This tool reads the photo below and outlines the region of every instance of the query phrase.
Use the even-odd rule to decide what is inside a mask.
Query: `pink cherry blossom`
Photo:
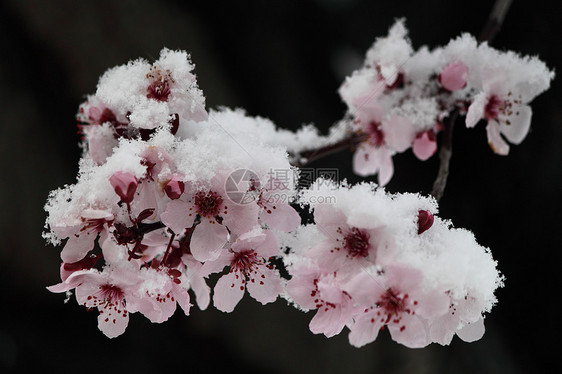
[[[368,267],[376,263],[380,264],[388,261],[393,249],[387,245],[387,237],[382,226],[375,228],[367,228],[348,224],[346,215],[329,204],[319,204],[315,209],[314,218],[319,231],[327,237],[311,248],[308,252],[308,256],[315,259],[322,268],[328,271],[344,271],[351,274],[362,271],[363,267]]]
[[[200,261],[205,261],[217,258],[226,242],[230,232],[237,235],[243,234],[257,224],[258,216],[258,208],[256,204],[237,204],[231,201],[226,194],[224,187],[225,178],[224,173],[218,173],[211,181],[209,187],[196,189],[188,195],[184,194],[184,198],[170,201],[161,216],[162,222],[177,234],[181,234],[188,228],[193,226],[196,218],[200,216],[200,223],[196,226],[192,236],[190,246],[193,256]]]
[[[509,146],[504,137],[511,143],[516,144],[520,144],[526,136],[529,131],[532,113],[531,107],[523,103],[522,100],[514,96],[507,88],[504,82],[498,81],[499,78],[492,78],[483,85],[483,92],[476,95],[468,109],[466,117],[466,126],[470,128],[475,126],[481,119],[485,119],[488,123],[486,128],[488,139],[488,143],[495,153],[506,156],[509,152]]]
[[[62,260],[66,263],[74,263],[83,259],[94,247],[95,240],[100,233],[107,233],[108,226],[114,220],[114,216],[107,210],[89,208],[82,211],[81,216],[75,219],[65,222],[61,222],[53,226],[52,228],[59,238],[63,239],[68,237],[68,239],[61,253]]]
[[[52,292],[64,292],[75,289],[77,302],[89,308],[97,308],[99,312],[98,321],[98,327],[106,336],[113,338],[123,334],[128,324],[130,311],[135,309],[141,301],[136,295],[141,280],[131,268],[116,268],[100,272],[96,269],[77,271],[70,275],[64,282],[47,288]]]
[[[213,301],[216,308],[224,312],[231,312],[242,298],[246,288],[252,297],[261,303],[266,304],[275,301],[282,290],[280,274],[267,262],[269,258],[278,254],[278,246],[274,236],[270,231],[263,232],[255,230],[237,238],[228,252],[224,252],[216,261],[204,263],[203,267],[206,272],[220,271],[226,264],[230,269],[228,274],[222,276],[218,281],[214,289]]]
[[[444,88],[450,91],[455,91],[464,88],[467,84],[468,75],[469,71],[468,67],[463,62],[459,61],[454,61],[445,66],[439,75],[439,81]]]
[[[378,180],[380,185],[387,185],[393,174],[393,170],[392,155],[396,152],[403,152],[411,146],[415,138],[416,134],[411,122],[407,118],[395,115],[389,117],[385,116],[382,107],[374,103],[372,103],[362,111],[355,113],[354,130],[365,136],[366,140],[361,143],[354,155],[353,162],[354,171],[361,176],[373,175],[378,173]]]
[[[176,304],[180,305],[186,315],[189,315],[191,305],[187,286],[181,279],[185,279],[180,271],[176,269],[157,268],[159,269],[150,268],[141,270],[141,274],[143,281],[139,286],[138,292],[144,302],[138,303],[136,309],[148,318],[152,323],[161,323],[167,320],[172,316],[176,309]]]
[[[456,333],[463,341],[472,342],[478,340],[482,337],[485,331],[482,314],[483,306],[479,300],[469,295],[467,295],[459,300],[451,300],[448,311],[444,314],[432,320],[430,325],[429,332],[431,340],[442,345],[448,345]]]
[[[352,317],[356,312],[351,296],[344,290],[345,278],[343,278],[336,272],[323,273],[318,267],[310,266],[297,268],[292,270],[292,278],[288,281],[286,289],[287,293],[291,298],[299,307],[312,310],[316,309],[315,315],[310,322],[309,327],[314,334],[323,334],[328,337],[334,336],[340,333],[346,325],[350,322]]]
[[[354,318],[354,324],[350,326],[349,340],[352,345],[359,347],[375,340],[380,329],[384,326],[388,327],[393,340],[412,348],[424,347],[431,342],[427,333],[429,319],[443,314],[447,311],[449,300],[446,294],[433,291],[427,291],[422,286],[423,275],[420,271],[401,265],[390,265],[384,268],[384,274],[368,272],[367,271],[360,273],[349,282],[346,289],[356,302],[362,305],[372,305]]]

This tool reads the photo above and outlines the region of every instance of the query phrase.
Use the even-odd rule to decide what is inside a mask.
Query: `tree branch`
[[[438,202],[443,195],[446,185],[449,172],[449,165],[452,154],[452,135],[454,124],[458,116],[458,112],[456,109],[451,115],[448,125],[446,125],[442,139],[439,156],[440,160],[439,170],[433,186],[432,194]],[[496,0],[495,4],[481,33],[479,39],[480,42],[491,42],[501,28],[506,15],[513,0]]]
[[[478,40],[481,42],[487,41],[489,44],[500,30],[506,15],[510,7],[513,0],[496,0],[496,1],[487,21],[483,28]]]
[[[362,134],[352,133],[352,134],[338,142],[316,149],[305,151],[299,154],[293,156],[294,160],[294,165],[298,167],[303,167],[312,162],[335,153],[346,150],[354,150],[360,143],[366,139],[366,135]]]
[[[454,124],[458,116],[458,110],[454,110],[451,114],[449,121],[446,125],[442,137],[442,141],[439,153],[440,164],[437,176],[434,182],[432,193],[431,193],[438,202],[443,195],[449,172],[449,166],[452,153],[452,139]]]

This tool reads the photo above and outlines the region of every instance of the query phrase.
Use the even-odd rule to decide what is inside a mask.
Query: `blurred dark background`
[[[221,105],[246,108],[249,114],[268,117],[280,126],[293,129],[310,122],[325,130],[346,111],[336,92],[345,75],[357,67],[376,36],[383,36],[396,17],[406,17],[414,47],[441,45],[464,31],[478,35],[491,9],[492,1],[387,1],[361,0],[207,1],[0,1],[0,111],[2,176],[0,186],[0,372],[60,372],[129,371],[138,373],[177,370],[197,372],[296,373],[511,373],[544,372],[557,353],[559,326],[559,266],[561,258],[562,121],[561,88],[556,78],[550,90],[533,101],[532,131],[521,145],[512,147],[509,157],[495,156],[486,144],[484,124],[470,131],[461,126],[455,127],[451,178],[441,203],[441,216],[473,231],[481,244],[491,248],[506,279],[506,287],[497,292],[499,303],[486,320],[487,332],[482,340],[468,345],[455,338],[449,347],[434,345],[421,350],[411,350],[392,342],[386,334],[364,348],[354,349],[347,342],[347,332],[331,339],[311,334],[307,326],[312,315],[300,313],[281,300],[265,307],[246,297],[231,315],[211,309],[202,312],[195,306],[188,318],[180,312],[163,325],[152,324],[141,315],[133,315],[125,335],[110,341],[97,329],[96,314],[76,305],[75,299],[63,304],[64,295],[48,293],[45,287],[59,282],[60,248],[47,247],[41,237],[45,216],[42,208],[50,190],[75,182],[79,153],[74,115],[85,94],[94,93],[98,77],[108,68],[138,57],[156,59],[162,46],[190,51],[209,108]],[[553,69],[561,65],[560,20],[556,10],[547,8],[548,2],[515,1],[493,46],[539,56]],[[429,193],[438,166],[436,157],[422,164],[409,151],[395,157],[396,173],[387,190]],[[359,180],[351,174],[351,153],[343,153],[319,161],[312,166],[340,168],[340,177]]]

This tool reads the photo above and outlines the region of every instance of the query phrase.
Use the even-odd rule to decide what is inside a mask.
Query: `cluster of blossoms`
[[[377,39],[367,53],[364,66],[348,77],[340,89],[340,95],[348,107],[349,115],[353,119],[352,130],[363,138],[355,153],[353,161],[354,172],[363,176],[378,174],[379,185],[385,185],[391,179],[393,172],[392,155],[412,148],[414,155],[422,161],[431,157],[437,150],[436,134],[449,124],[446,120],[453,117],[454,112],[465,116],[466,127],[472,128],[482,119],[486,120],[488,143],[495,153],[506,156],[510,150],[507,142],[520,144],[529,132],[532,111],[528,103],[548,88],[554,75],[537,57],[522,57],[512,52],[501,52],[489,47],[487,43],[478,43],[471,35],[465,34],[449,42],[446,46],[430,50],[425,46],[414,52],[403,22],[401,19],[391,28],[387,37]]]
[[[285,236],[282,242],[291,249],[284,259],[288,270],[292,277],[287,283],[285,296],[300,309],[317,311],[310,323],[310,331],[330,337],[340,333],[346,325],[350,329],[349,340],[352,345],[360,347],[375,340],[380,330],[386,327],[395,341],[414,348],[423,347],[433,342],[448,345],[455,333],[465,341],[478,340],[484,333],[482,312],[489,311],[495,301],[494,290],[503,283],[489,251],[477,244],[472,234],[465,230],[452,228],[451,224],[433,215],[438,212],[435,200],[412,194],[391,195],[371,184],[361,184],[350,187],[318,179],[311,189],[303,192],[302,201],[310,201],[314,211],[314,224],[302,227],[294,233]],[[318,195],[329,195],[333,197],[330,203],[314,204]]]
[[[447,345],[455,334],[470,342],[483,334],[483,316],[495,303],[494,292],[503,282],[489,251],[477,244],[472,234],[438,218],[436,200],[415,194],[391,195],[373,184],[361,184],[353,187],[319,178],[309,189],[298,189],[299,169],[290,163],[300,152],[331,145],[348,136],[349,121],[343,120],[324,137],[310,124],[295,132],[279,129],[268,119],[247,116],[242,110],[206,110],[203,93],[198,88],[188,54],[164,49],[155,63],[140,59],[107,71],[99,81],[97,91],[80,106],[78,118],[83,150],[77,182],[51,192],[46,205],[47,216],[45,238],[57,246],[65,240],[61,254],[60,283],[47,288],[53,292],[75,293],[78,304],[99,310],[98,328],[112,338],[124,333],[131,313],[139,312],[155,323],[171,318],[178,305],[189,315],[193,295],[201,310],[211,304],[223,312],[231,312],[246,293],[264,305],[282,296],[299,309],[318,310],[310,325],[311,332],[332,336],[349,327],[351,345],[360,346],[374,340],[381,329],[387,327],[396,341],[414,348],[434,342]],[[478,62],[449,47],[451,56],[464,57],[450,65],[447,53],[421,51],[412,56],[402,23],[396,24],[387,38],[378,40],[370,53],[373,63],[349,78],[340,91],[350,106],[354,129],[368,135],[358,151],[366,161],[376,159],[387,165],[392,154],[414,144],[415,153],[429,155],[436,129],[434,122],[452,108],[467,107],[473,91],[460,86],[476,87],[474,70]],[[484,100],[487,113],[495,110],[503,113],[507,98],[486,91],[475,96],[467,117],[479,119],[475,104]],[[315,224],[303,225],[294,204],[313,211]],[[419,55],[432,56],[422,59],[427,69],[397,63],[403,55],[413,60]],[[382,184],[390,177],[387,170],[376,164]],[[532,99],[519,93],[517,106]],[[219,273],[217,283],[209,285],[210,275]],[[490,100],[500,100],[499,109],[491,109]],[[436,68],[443,70],[440,78],[431,77]],[[403,130],[420,125],[420,131]],[[372,94],[383,86],[375,101]],[[366,171],[356,163],[360,175]],[[280,269],[289,272],[283,279]]]

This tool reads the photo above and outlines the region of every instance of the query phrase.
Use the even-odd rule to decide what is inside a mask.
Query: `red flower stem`
[[[174,239],[176,235],[176,234],[172,232],[166,251],[161,262],[162,264],[162,265],[166,266],[166,262],[169,255],[170,250]]]

